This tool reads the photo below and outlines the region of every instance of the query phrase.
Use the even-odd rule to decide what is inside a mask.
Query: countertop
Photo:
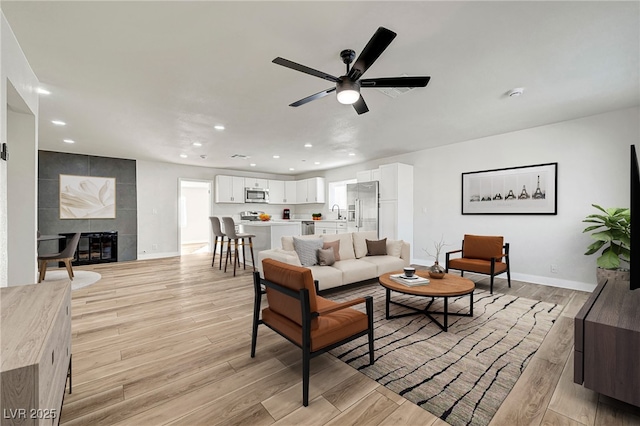
[[[284,219],[274,219],[265,222],[259,221],[241,221],[241,224],[246,225],[246,224],[265,223],[275,223],[282,224],[293,223],[310,222],[339,223],[346,223],[346,219],[341,219],[339,220],[335,219],[327,220],[323,219],[318,221],[310,219],[292,219],[288,220]]]
[[[299,225],[301,221],[279,221],[272,220],[268,221],[254,221],[244,222],[240,224],[245,227],[248,226],[257,226],[261,227],[272,226],[280,226],[295,225]]]

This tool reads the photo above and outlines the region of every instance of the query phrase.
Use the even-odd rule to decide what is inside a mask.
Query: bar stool
[[[218,217],[213,216],[209,218],[211,222],[214,239],[214,248],[213,253],[212,262],[211,266],[213,267],[215,262],[215,257],[217,249],[218,243],[220,243],[220,254],[219,269],[222,270],[222,255],[224,247],[224,238],[227,236],[222,232],[220,220]]]
[[[236,268],[238,261],[238,246],[242,245],[242,254],[244,269],[246,269],[245,247],[246,243],[245,239],[249,239],[249,245],[251,253],[253,267],[253,271],[255,271],[255,266],[252,239],[256,235],[245,233],[236,233],[234,220],[230,217],[223,217],[224,231],[227,238],[227,253],[226,255],[224,273],[227,269],[227,264],[232,255],[231,244],[233,240],[234,247],[233,251],[235,255],[233,260],[234,270],[234,276],[236,276]]]

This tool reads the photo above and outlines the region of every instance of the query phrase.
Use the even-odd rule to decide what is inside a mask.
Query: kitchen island
[[[296,236],[301,235],[301,221],[289,221],[283,220],[281,221],[256,221],[240,224],[241,232],[243,232],[255,235],[253,242],[255,257],[257,260],[259,251],[278,248],[282,248],[281,241],[281,237],[286,236]]]

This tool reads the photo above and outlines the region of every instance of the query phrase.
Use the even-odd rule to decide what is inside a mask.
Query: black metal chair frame
[[[303,369],[303,405],[308,407],[309,391],[310,359],[329,351],[361,336],[368,335],[369,354],[370,364],[374,364],[373,308],[373,298],[369,296],[364,296],[369,324],[368,329],[353,335],[329,346],[321,348],[316,351],[311,351],[311,320],[321,315],[317,312],[311,312],[308,289],[302,289],[297,292],[273,282],[260,278],[259,272],[254,272],[254,288],[255,292],[251,352],[251,357],[254,359],[257,341],[258,325],[263,324],[302,349],[303,357],[302,365]],[[287,337],[278,330],[263,322],[260,318],[262,294],[266,294],[267,287],[287,295],[299,301],[302,313],[302,346]]]
[[[503,248],[503,255],[500,257],[491,257],[490,276],[490,294],[493,294],[494,277],[501,274],[506,272],[507,274],[508,287],[511,288],[510,273],[509,248],[509,243],[504,243]],[[461,253],[464,258],[464,239],[462,242],[462,248],[458,250],[452,251],[446,253],[445,272],[448,273],[449,269],[450,254]],[[495,264],[498,260],[504,258],[507,266],[505,271],[495,273]],[[476,271],[451,268],[455,270],[460,270],[461,276],[463,276],[464,272],[471,272],[486,275],[488,274]]]

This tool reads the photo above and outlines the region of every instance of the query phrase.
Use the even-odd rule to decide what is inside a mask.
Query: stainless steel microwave
[[[245,203],[269,203],[269,193],[268,189],[245,187]]]

